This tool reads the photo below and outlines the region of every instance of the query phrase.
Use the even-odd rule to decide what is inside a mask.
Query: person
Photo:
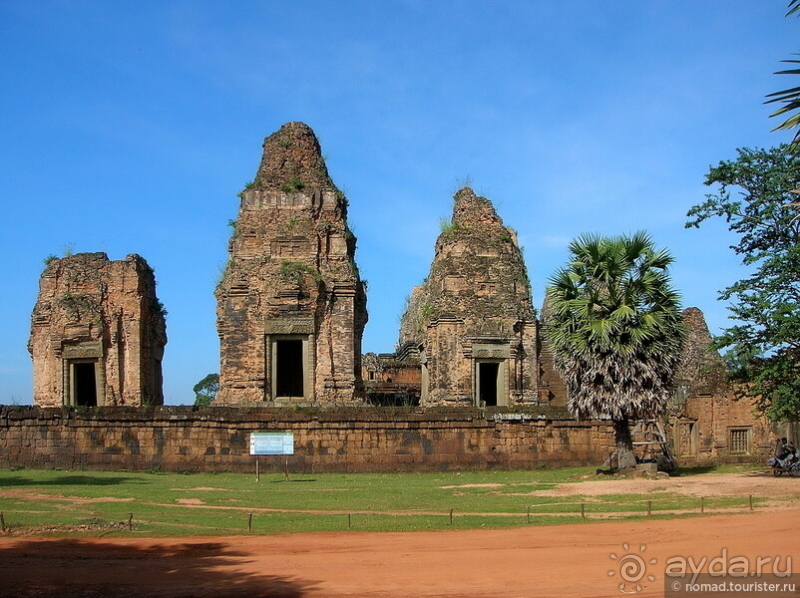
[[[787,438],[783,437],[777,440],[777,446],[775,456],[776,454],[777,459],[781,460],[785,459],[788,455],[788,451]]]
[[[793,460],[797,458],[797,451],[793,441],[789,441],[786,447],[786,453],[787,451],[786,460]]]

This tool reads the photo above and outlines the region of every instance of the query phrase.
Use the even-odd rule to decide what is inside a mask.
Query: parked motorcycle
[[[787,473],[793,477],[800,477],[800,460],[796,453],[791,453],[781,460],[777,456],[772,458],[767,462],[772,468],[773,475],[777,477]]]

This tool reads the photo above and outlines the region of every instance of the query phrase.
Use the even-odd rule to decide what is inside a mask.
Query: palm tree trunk
[[[636,459],[633,450],[633,443],[630,429],[629,420],[626,416],[618,420],[613,420],[616,448],[616,456],[617,468],[620,470],[636,466]]]

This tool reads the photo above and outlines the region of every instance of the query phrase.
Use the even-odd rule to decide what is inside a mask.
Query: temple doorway
[[[97,386],[96,362],[92,361],[88,362],[82,361],[71,363],[72,370],[71,383],[72,404],[77,406],[88,407],[95,407],[98,405]]]
[[[288,340],[276,340],[275,345],[275,379],[276,397],[304,398],[305,394],[305,378],[303,352],[303,341],[299,339],[290,339]]]
[[[499,395],[498,391],[499,383],[500,363],[496,362],[477,362],[478,369],[477,373],[478,381],[478,399],[479,405],[492,406],[497,406]]]

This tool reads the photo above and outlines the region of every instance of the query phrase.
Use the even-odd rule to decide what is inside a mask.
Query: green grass
[[[681,510],[700,511],[700,499],[667,492],[652,492],[645,497],[638,495],[571,496],[567,497],[540,496],[539,491],[552,489],[558,483],[578,483],[588,477],[594,479],[592,467],[534,471],[377,474],[292,474],[288,480],[281,474],[263,474],[258,482],[253,474],[177,474],[109,472],[78,472],[43,470],[0,470],[0,511],[11,533],[66,536],[97,535],[174,536],[213,535],[250,533],[267,534],[351,530],[364,531],[409,531],[495,528],[526,525],[559,524],[584,521],[581,510],[589,517],[598,516],[639,517],[646,514],[649,502],[653,517]],[[704,509],[748,508],[747,496],[705,499]]]

